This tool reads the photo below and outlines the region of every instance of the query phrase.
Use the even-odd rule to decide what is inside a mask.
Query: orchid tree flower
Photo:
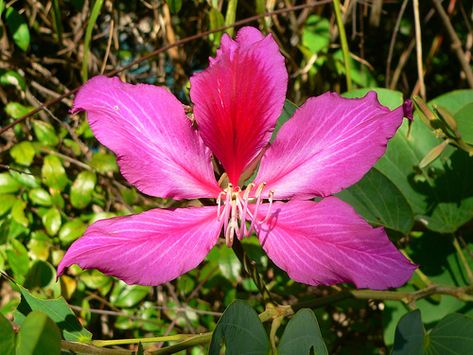
[[[373,91],[360,99],[346,99],[332,92],[308,99],[281,128],[273,144],[269,144],[270,137],[283,108],[288,80],[284,59],[271,35],[265,36],[255,28],[245,27],[240,30],[235,40],[224,34],[219,51],[206,70],[192,76],[190,93],[196,125],[187,117],[183,105],[165,88],[143,84],[133,85],[100,75],[91,79],[77,93],[72,112],[85,111],[92,130],[99,141],[115,153],[122,175],[143,194],[174,199],[212,199],[216,205],[173,209],[154,209],[138,214],[102,220],[93,223],[80,238],[73,243],[58,266],[58,276],[73,263],[84,269],[94,268],[121,279],[129,284],[156,285],[169,281],[198,266],[222,234],[227,244],[255,233],[270,259],[296,281],[311,285],[329,285],[345,282],[353,283],[359,288],[384,289],[404,285],[416,268],[393,245],[382,228],[373,228],[356,213],[352,207],[332,195],[360,180],[383,154],[388,140],[394,135],[409,107],[405,104],[392,111],[380,104]],[[221,179],[214,171],[211,157],[226,172]],[[245,182],[258,163],[259,167],[253,182]]]

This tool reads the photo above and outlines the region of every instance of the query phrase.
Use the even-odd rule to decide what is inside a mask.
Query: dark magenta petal
[[[257,185],[263,182],[267,183],[267,190],[274,190],[274,196],[278,199],[299,198],[304,199],[334,194],[358,181],[375,163],[385,152],[388,139],[392,137],[402,122],[404,111],[403,105],[392,111],[380,104],[375,92],[370,92],[363,99],[345,99],[334,93],[327,93],[309,100],[297,110],[292,118],[283,125],[274,142],[268,149],[263,156],[257,176],[254,181]]]
[[[277,119],[281,112],[285,99],[287,84],[287,74],[283,57],[271,35],[264,37],[256,28],[246,27],[239,31],[235,41],[225,34],[222,39],[222,43],[215,59],[211,59],[209,68],[202,72],[195,74],[191,79],[190,95],[194,105],[194,114],[203,140],[222,164],[232,183],[236,185],[241,174],[268,142]]]
[[[405,258],[390,241],[382,228],[373,228],[357,215],[351,206],[334,197],[328,197],[319,202],[294,200],[287,203],[278,202],[273,205],[269,222],[257,226],[257,231],[260,242],[270,258],[277,266],[286,271],[291,278],[299,282],[312,285],[330,285],[346,282],[353,283],[359,288],[383,289],[402,286],[411,276],[416,267]],[[260,219],[264,218],[268,205],[260,205],[259,214]]]
[[[171,280],[194,268],[199,265],[217,241],[221,228],[221,223],[217,221],[217,212],[216,207],[179,208],[173,211],[161,209],[155,209],[139,214],[97,221],[88,228],[83,236],[73,243],[58,266],[58,275],[62,274],[65,268],[77,263],[83,269],[95,268],[104,273],[121,279],[129,284],[158,285]]]
[[[196,131],[192,129],[191,122],[186,116],[182,104],[169,92],[163,88],[147,84],[132,85],[121,82],[119,78],[108,78],[104,76],[98,76],[89,80],[80,90],[75,99],[72,112],[85,111],[92,130],[99,141],[115,153],[122,175],[141,191],[149,195],[176,199],[208,197],[216,197],[220,191],[214,176],[211,161],[211,153],[205,146]]]

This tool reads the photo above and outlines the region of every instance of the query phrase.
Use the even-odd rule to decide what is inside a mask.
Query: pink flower
[[[373,91],[361,99],[345,99],[332,92],[309,99],[280,130],[273,144],[267,145],[284,104],[288,78],[283,57],[271,35],[264,37],[256,28],[246,27],[239,31],[235,41],[225,35],[215,60],[211,58],[209,68],[191,77],[191,92],[197,129],[187,117],[182,104],[164,88],[144,84],[134,85],[122,83],[118,78],[96,77],[86,82],[75,98],[73,112],[86,111],[92,129],[99,141],[115,153],[123,176],[145,194],[174,199],[214,198],[217,205],[170,210],[156,209],[134,215],[98,221],[90,226],[82,237],[73,243],[58,267],[58,275],[74,262],[84,269],[94,268],[132,284],[155,285],[169,281],[196,267],[216,243],[223,228],[227,244],[231,245],[234,237],[243,238],[255,230],[263,248],[274,263],[296,281],[312,285],[350,282],[361,288],[381,289],[400,286],[409,279],[415,267],[391,243],[382,228],[373,228],[355,213],[352,207],[331,195],[357,182],[384,153],[388,139],[393,136],[404,115],[403,106],[391,111],[379,103]],[[212,166],[211,153],[227,173],[227,183],[218,184]],[[260,160],[259,170],[253,183],[245,184],[245,179]],[[320,202],[313,202],[313,197],[324,197]]]

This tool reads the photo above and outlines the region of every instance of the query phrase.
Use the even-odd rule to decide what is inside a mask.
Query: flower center
[[[266,197],[269,202],[265,218],[261,220],[257,221],[258,210],[264,199],[262,192],[267,184],[263,182],[256,189],[251,196],[252,191],[255,187],[255,184],[251,183],[243,191],[239,186],[235,187],[230,183],[220,194],[217,199],[217,217],[219,221],[223,220],[225,237],[227,246],[232,246],[235,234],[240,241],[244,237],[248,237],[254,229],[256,224],[261,224],[267,221],[270,215],[274,193],[271,189]],[[253,212],[248,208],[249,204],[254,204]],[[250,220],[250,227],[247,228],[246,219]]]

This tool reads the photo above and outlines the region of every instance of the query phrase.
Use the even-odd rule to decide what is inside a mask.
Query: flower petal
[[[319,202],[294,200],[287,203],[278,202],[273,205],[270,218],[267,223],[258,226],[257,231],[261,244],[273,262],[279,267],[287,272],[290,277],[296,281],[312,285],[329,285],[345,282],[352,282],[359,288],[383,289],[402,286],[411,276],[416,267],[403,256],[390,241],[382,228],[373,228],[357,215],[351,206],[334,197],[329,197]],[[261,205],[259,215],[261,219],[266,213],[267,205]]]
[[[186,116],[182,104],[164,88],[144,84],[134,85],[123,83],[117,78],[108,78],[104,76],[97,76],[88,81],[80,90],[75,99],[72,112],[86,111],[89,123],[97,139],[117,155],[121,172],[126,179],[144,193],[154,196],[179,199],[185,198],[214,197],[220,192],[213,173],[210,151],[204,145],[197,132],[192,129],[191,122]]]
[[[296,111],[293,117],[283,125],[276,138],[273,145],[269,147],[262,159],[259,170],[254,182],[258,185],[263,182],[267,182],[267,190],[272,189],[275,193],[274,198],[284,199],[295,197],[304,199],[316,196],[329,196],[357,182],[375,163],[384,154],[388,139],[392,137],[402,122],[404,114],[403,106],[391,111],[379,103],[375,92],[370,92],[362,99],[345,99],[334,93],[329,93],[310,99]]]
[[[58,275],[62,274],[65,268],[73,264],[77,264],[84,269],[96,268],[106,274],[117,277],[129,284],[156,285],[169,281],[198,266],[216,242],[221,229],[221,223],[217,221],[217,214],[216,207],[199,207],[195,208],[184,208],[174,210],[154,209],[135,215],[120,217],[97,221],[88,228],[83,236],[73,243],[58,266]]]
[[[202,72],[196,74],[192,77],[190,94],[194,105],[194,114],[203,140],[222,164],[232,183],[236,185],[241,174],[268,142],[277,119],[283,108],[287,86],[287,75],[284,59],[271,35],[264,37],[256,28],[246,27],[239,31],[235,42],[225,34],[222,39],[222,44],[215,59],[211,59],[209,68]]]

